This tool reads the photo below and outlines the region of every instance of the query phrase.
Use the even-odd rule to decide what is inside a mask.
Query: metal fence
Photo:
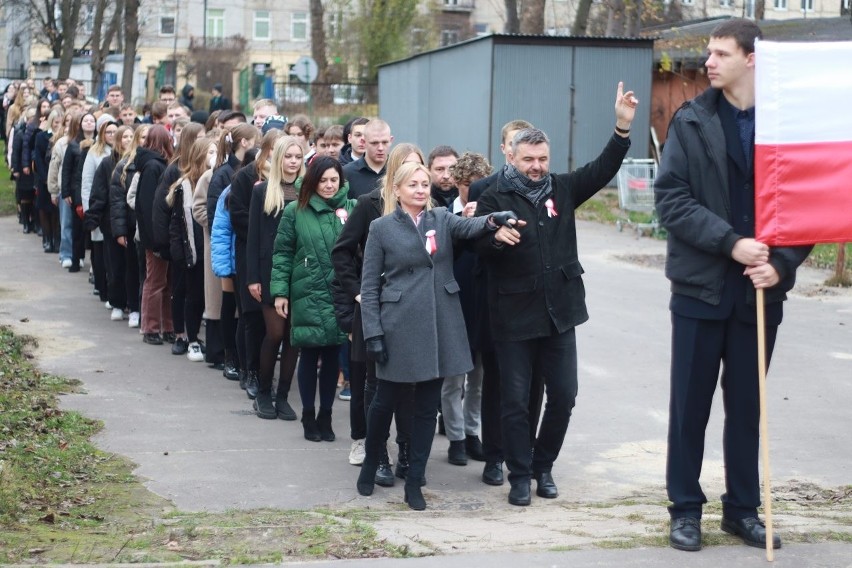
[[[289,115],[300,113],[308,115],[315,124],[330,123],[342,123],[354,116],[375,116],[378,112],[378,85],[374,83],[317,83],[307,84],[296,81],[274,83],[272,96],[284,114]]]

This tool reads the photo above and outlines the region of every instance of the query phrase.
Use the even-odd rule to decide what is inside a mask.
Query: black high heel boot
[[[375,477],[378,466],[378,462],[375,458],[371,459],[367,456],[362,464],[356,485],[359,494],[363,496],[369,496],[373,494],[375,485]]]
[[[419,485],[406,481],[404,488],[404,502],[413,510],[421,511],[426,509],[426,503]]]
[[[398,445],[398,454],[395,472],[396,477],[403,479],[406,479],[409,468],[409,446],[408,442],[400,442]]]

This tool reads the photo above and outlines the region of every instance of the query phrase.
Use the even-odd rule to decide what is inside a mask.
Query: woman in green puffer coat
[[[330,253],[340,232],[355,204],[355,200],[348,199],[348,188],[338,161],[328,157],[319,157],[312,161],[304,177],[297,201],[287,205],[280,221],[274,249],[270,288],[277,313],[290,321],[290,344],[301,349],[297,377],[303,409],[302,422],[306,439],[332,441],[336,439],[331,424],[331,410],[335,396],[339,366],[338,359],[340,347],[348,338],[337,324],[331,289],[334,271]],[[318,382],[320,401],[319,413],[314,412]],[[322,365],[317,379],[317,365],[321,359]]]

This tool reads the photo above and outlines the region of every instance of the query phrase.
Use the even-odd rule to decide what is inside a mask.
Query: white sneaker
[[[118,308],[112,308],[110,319],[113,321],[119,321],[123,320],[124,314],[122,309]]]
[[[104,303],[104,308],[109,310],[113,309],[113,307],[110,303],[109,301],[108,301]]]
[[[61,266],[63,269],[67,269],[71,268],[72,264],[72,260],[70,259],[65,259],[61,261]]]
[[[140,324],[140,312],[130,312],[128,319],[128,327],[133,328],[138,328]]]
[[[362,465],[365,458],[365,442],[364,438],[359,440],[354,440],[352,443],[350,452],[349,457],[349,464],[358,466]]]
[[[193,362],[204,362],[204,355],[201,348],[200,344],[197,342],[193,342],[188,345],[187,356],[188,359]]]

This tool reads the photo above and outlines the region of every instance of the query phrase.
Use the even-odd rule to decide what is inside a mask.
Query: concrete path
[[[601,550],[534,555],[517,551],[540,551],[642,543],[666,531],[664,474],[670,332],[667,282],[661,269],[665,243],[592,223],[579,222],[579,241],[591,321],[578,328],[580,392],[566,441],[554,472],[561,496],[552,502],[536,499],[528,509],[506,504],[507,487],[493,488],[480,483],[481,463],[458,467],[446,463],[447,439],[436,435],[425,494],[430,508],[424,513],[410,513],[402,503],[402,488],[381,489],[370,498],[359,497],[354,487],[358,469],[348,464],[348,402],[335,401],[334,427],[339,439],[333,443],[305,442],[299,422],[258,420],[242,390],[202,364],[171,355],[167,346],[149,346],[124,322],[110,322],[109,313],[91,292],[85,273],[71,274],[59,268],[56,255],[42,254],[38,238],[21,234],[13,218],[0,218],[0,322],[40,338],[39,363],[44,370],[83,380],[87,393],[65,397],[63,404],[106,423],[96,441],[102,449],[130,457],[148,488],[186,510],[353,508],[380,512],[376,527],[384,537],[423,553],[469,552],[463,560],[443,559],[441,565],[564,565],[571,559],[572,565],[675,566],[685,561],[684,555],[664,548],[625,552]],[[848,535],[852,532],[852,505],[840,486],[849,485],[852,388],[852,295],[821,289],[824,272],[802,269],[799,288],[787,304],[770,375],[768,400],[773,479],[780,506],[776,522],[782,534],[803,535],[830,529]],[[786,547],[778,555],[778,566],[846,566],[838,558],[852,558],[852,546],[836,544]],[[711,503],[722,493],[721,400],[716,400],[708,433],[703,484]],[[763,553],[729,541],[688,559],[695,566],[734,562],[744,566]],[[841,507],[826,506],[821,514],[800,510],[799,503],[829,502],[838,495]],[[704,530],[719,535],[718,517],[708,513]],[[826,559],[824,564],[794,558]],[[298,408],[295,386],[290,399]]]

